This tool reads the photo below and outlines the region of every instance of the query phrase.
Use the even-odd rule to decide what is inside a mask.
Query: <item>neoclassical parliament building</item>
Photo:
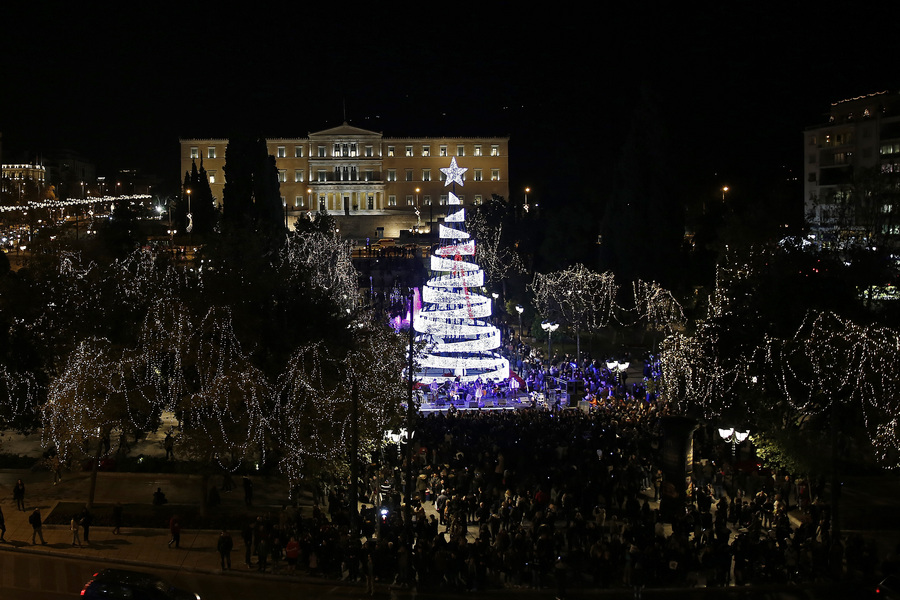
[[[351,235],[397,237],[401,229],[429,231],[431,223],[445,217],[448,193],[441,168],[449,166],[451,157],[455,157],[458,165],[466,169],[464,186],[455,190],[463,205],[478,205],[495,194],[509,198],[508,137],[433,137],[386,138],[381,133],[358,128],[345,123],[340,126],[309,134],[306,138],[267,138],[268,152],[275,157],[283,205],[288,216],[297,216],[308,211],[326,210],[337,218],[344,233]],[[228,139],[181,139],[181,174],[190,171],[193,163],[205,167],[214,197],[221,203]]]

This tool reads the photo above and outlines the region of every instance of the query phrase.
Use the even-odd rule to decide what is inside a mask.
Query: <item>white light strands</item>
[[[465,211],[455,193],[451,192],[448,197],[450,212],[439,229],[441,245],[431,258],[432,273],[444,273],[430,278],[423,291],[423,309],[413,320],[418,339],[426,343],[426,354],[419,359],[416,379],[422,383],[441,382],[458,378],[461,382],[509,378],[509,362],[495,351],[501,343],[499,330],[485,321],[491,314],[491,299],[472,291],[484,285],[484,272],[474,260],[476,243],[467,232],[465,226]],[[445,185],[464,185],[462,175],[467,169],[458,167],[454,156],[449,168],[441,168],[447,177]]]

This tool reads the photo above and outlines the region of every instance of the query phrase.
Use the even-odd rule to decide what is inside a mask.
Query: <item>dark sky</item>
[[[227,13],[222,4],[175,10],[160,2],[93,13],[72,2],[4,10],[0,117],[5,162],[21,154],[72,148],[96,160],[99,175],[134,166],[178,180],[178,137],[226,137],[238,127],[271,136],[299,136],[341,123],[345,109],[351,124],[397,135],[511,135],[512,189],[531,185],[550,195],[576,195],[595,186],[592,178],[608,178],[618,155],[642,84],[648,84],[659,104],[673,157],[686,180],[714,186],[776,176],[783,167],[802,169],[801,130],[820,121],[833,100],[900,87],[895,29],[900,9],[864,14],[859,6],[829,13],[821,4],[785,9],[773,3],[722,2],[685,9],[655,9],[648,3],[593,14],[580,10],[557,10],[552,3],[525,9],[526,3],[436,4],[386,4],[376,12],[352,14],[351,6],[335,4],[317,12],[298,2],[279,10],[266,3],[244,3],[241,11]]]

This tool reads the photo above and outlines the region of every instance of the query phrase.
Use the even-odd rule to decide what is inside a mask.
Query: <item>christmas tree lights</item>
[[[466,382],[481,380],[504,379],[509,378],[509,363],[495,351],[501,343],[499,330],[485,321],[491,314],[490,299],[474,291],[484,285],[484,272],[475,261],[476,243],[466,231],[464,209],[455,193],[455,185],[463,186],[462,175],[467,169],[458,166],[454,156],[449,167],[441,169],[447,176],[445,185],[453,187],[449,195],[450,212],[439,230],[441,245],[431,257],[431,271],[444,274],[434,276],[427,282],[422,295],[424,306],[414,320],[414,329],[419,334],[417,339],[425,343],[426,351],[418,360],[417,380],[424,383],[439,382],[457,379]]]

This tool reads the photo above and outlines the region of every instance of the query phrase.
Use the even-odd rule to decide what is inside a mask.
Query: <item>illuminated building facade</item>
[[[807,128],[804,132],[804,182],[805,214],[818,244],[826,244],[836,240],[839,234],[853,234],[852,230],[858,223],[839,218],[839,207],[847,201],[852,191],[854,176],[866,171],[900,179],[900,92],[880,92],[836,102],[831,105],[826,123]],[[898,229],[881,233],[900,234],[900,223],[891,224],[887,220],[883,226]]]
[[[429,137],[385,138],[381,133],[358,128],[345,123],[341,126],[309,134],[306,138],[267,138],[268,152],[275,157],[283,203],[291,215],[323,209],[335,215],[358,216],[398,213],[414,214],[418,207],[422,224],[446,216],[449,197],[444,188],[444,175],[441,170],[452,156],[464,161],[469,168],[465,195],[459,197],[462,205],[478,205],[496,194],[509,198],[508,137]],[[181,176],[191,170],[192,163],[202,164],[208,175],[213,196],[220,202],[223,196],[225,155],[228,139],[181,139]]]

